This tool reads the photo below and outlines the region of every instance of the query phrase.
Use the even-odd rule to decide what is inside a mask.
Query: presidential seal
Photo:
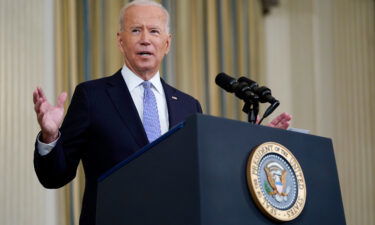
[[[249,189],[254,200],[260,210],[269,217],[278,221],[290,221],[298,217],[303,210],[306,200],[306,185],[302,169],[296,158],[294,156],[289,150],[280,144],[272,142],[267,142],[260,145],[253,150],[248,159],[246,175]]]

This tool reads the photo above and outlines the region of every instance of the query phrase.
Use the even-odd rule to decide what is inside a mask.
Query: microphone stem
[[[244,108],[243,106],[243,110],[248,116],[248,122],[254,124],[256,124],[257,118],[259,111],[259,102],[255,102],[251,103],[245,103]]]
[[[262,117],[258,124],[258,125],[262,125],[261,124],[265,118],[266,117]]]

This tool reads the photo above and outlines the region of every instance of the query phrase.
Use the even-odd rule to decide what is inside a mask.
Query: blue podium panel
[[[126,225],[215,225],[280,224],[264,216],[253,201],[247,186],[246,173],[246,166],[248,157],[254,147],[269,141],[280,143],[289,149],[298,160],[303,170],[307,186],[307,199],[305,207],[301,215],[297,219],[281,224],[345,224],[345,220],[340,189],[332,144],[330,139],[288,131],[203,115],[195,115],[187,120],[184,124],[176,128],[114,168],[101,178],[98,185],[97,224]]]

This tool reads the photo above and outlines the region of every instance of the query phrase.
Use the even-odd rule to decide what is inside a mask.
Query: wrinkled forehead
[[[167,23],[167,16],[163,9],[157,6],[143,5],[133,5],[126,9],[125,13],[124,14],[125,25],[126,27],[130,26],[139,25],[157,26],[164,29],[166,27]]]

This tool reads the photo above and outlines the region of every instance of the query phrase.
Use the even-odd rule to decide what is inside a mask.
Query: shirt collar
[[[142,82],[144,82],[145,81],[133,72],[125,65],[124,65],[121,71],[123,77],[130,92],[135,88],[142,84]],[[162,93],[163,93],[163,89],[160,77],[159,71],[148,81],[151,82],[153,87],[155,88],[157,92]]]

